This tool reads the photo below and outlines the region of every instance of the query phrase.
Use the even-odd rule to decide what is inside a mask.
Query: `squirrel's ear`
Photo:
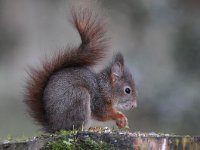
[[[122,65],[118,62],[114,64],[113,65],[111,68],[111,72],[112,76],[114,76],[116,78],[120,78],[122,75]]]
[[[121,53],[117,53],[119,54],[116,54],[113,60],[113,62],[111,68],[111,73],[112,83],[115,83],[116,80],[120,78],[123,74],[123,68],[124,62],[123,57]]]

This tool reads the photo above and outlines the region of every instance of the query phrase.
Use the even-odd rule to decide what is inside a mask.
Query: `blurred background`
[[[105,12],[109,28],[108,36],[111,37],[111,47],[112,51],[121,51],[124,55],[127,65],[133,74],[139,94],[138,101],[138,108],[124,113],[128,116],[130,127],[132,131],[168,133],[198,135],[200,134],[200,49],[200,1],[194,0],[122,0],[96,0],[98,4],[99,9]],[[23,103],[23,95],[27,75],[26,70],[28,65],[37,67],[44,56],[49,56],[54,52],[65,47],[69,44],[78,44],[80,41],[78,34],[69,23],[68,18],[69,7],[70,3],[66,0],[0,0],[0,137],[6,137],[7,135],[18,136],[24,135],[28,136],[33,135],[40,129],[29,116]],[[102,126],[114,126],[113,122],[100,124]],[[99,125],[97,122],[92,125]]]

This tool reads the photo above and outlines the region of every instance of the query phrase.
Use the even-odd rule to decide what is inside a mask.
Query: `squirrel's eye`
[[[126,94],[130,94],[131,93],[131,89],[128,87],[126,87],[125,90],[124,90]]]

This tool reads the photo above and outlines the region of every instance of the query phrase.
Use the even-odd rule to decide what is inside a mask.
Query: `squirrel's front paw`
[[[119,129],[128,127],[128,118],[127,120],[126,116],[122,115],[116,120],[116,125],[117,125]]]

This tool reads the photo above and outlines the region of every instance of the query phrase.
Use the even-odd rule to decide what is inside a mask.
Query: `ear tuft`
[[[118,61],[122,66],[123,68],[124,64],[124,60],[123,55],[119,52],[116,54],[115,55],[113,59],[113,64],[117,63]]]

